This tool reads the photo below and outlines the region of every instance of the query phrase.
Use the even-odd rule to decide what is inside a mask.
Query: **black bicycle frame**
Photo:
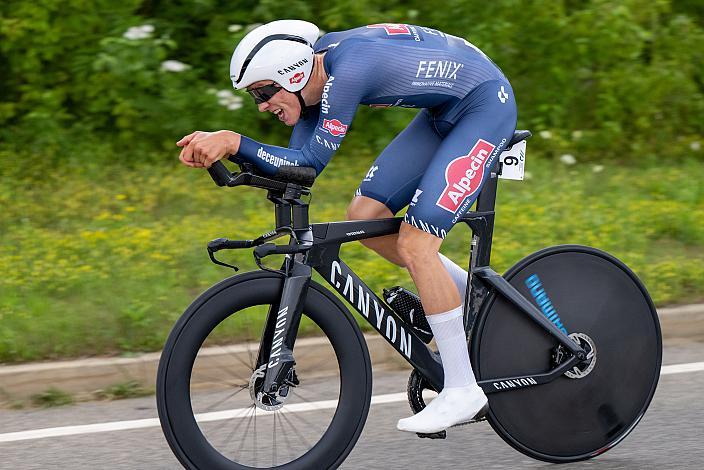
[[[364,283],[339,257],[340,247],[343,243],[397,233],[403,218],[394,218],[312,224],[308,224],[308,204],[299,199],[300,194],[288,198],[270,193],[269,198],[276,206],[276,227],[291,227],[296,236],[290,243],[287,258],[281,269],[286,273],[280,304],[270,309],[260,348],[258,367],[268,361],[263,390],[273,393],[283,384],[294,364],[293,349],[305,295],[310,281],[311,269],[315,269],[397,352],[426,378],[432,388],[439,392],[443,387],[443,369],[439,354],[431,350],[393,310]],[[494,211],[498,174],[492,171],[478,198],[476,210],[459,219],[470,227],[472,234],[467,295],[465,299],[465,328],[468,338],[487,295],[492,291],[505,298],[547,332],[570,353],[568,359],[545,373],[486,379],[478,383],[487,394],[543,384],[553,380],[586,358],[586,352],[544,316],[542,312],[489,266],[494,222]]]
[[[402,218],[317,224],[313,224],[313,232],[316,239],[309,253],[309,260],[316,271],[320,273],[330,286],[340,294],[406,360],[425,377],[433,388],[438,391],[442,390],[444,377],[439,354],[431,350],[395,312],[364,283],[339,257],[340,244],[349,241],[396,233]],[[544,316],[542,312],[522,295],[501,276],[486,266],[474,266],[471,283],[476,287],[481,282],[481,292],[468,297],[468,333],[470,333],[479,310],[491,287],[507,299],[549,333],[574,356],[547,373],[515,376],[484,380],[477,382],[486,393],[490,393],[546,383],[558,377],[576,365],[584,351],[573,341]],[[481,221],[487,214],[471,214],[466,222]],[[323,239],[316,234],[327,234]],[[482,245],[478,243],[477,247],[481,249]]]

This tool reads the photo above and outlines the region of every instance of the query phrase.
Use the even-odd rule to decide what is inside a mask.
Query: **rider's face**
[[[300,105],[298,99],[294,94],[289,92],[282,88],[267,101],[257,105],[260,112],[270,112],[278,117],[280,121],[289,126],[295,125],[300,116]],[[247,88],[251,89],[274,83],[273,81],[260,81],[252,84]]]

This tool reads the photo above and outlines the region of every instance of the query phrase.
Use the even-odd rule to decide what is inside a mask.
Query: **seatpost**
[[[488,181],[486,181],[477,199],[476,212],[494,211],[497,191],[498,182],[499,166],[501,163],[497,161],[496,165],[490,172]]]
[[[463,219],[471,229],[472,234],[466,293],[464,301],[464,312],[465,330],[469,335],[488,291],[487,285],[475,277],[474,272],[476,267],[489,266],[495,215],[494,211],[496,198],[499,168],[500,163],[498,162],[489,174],[489,179],[485,182],[477,199],[475,212],[469,212]]]
[[[473,231],[473,242],[478,244],[476,253],[477,257],[475,261],[477,266],[485,266],[489,265],[493,234],[495,205],[497,192],[499,169],[500,162],[497,161],[494,167],[490,172],[488,181],[484,185],[477,199],[476,208],[476,213],[490,213],[492,214],[476,222],[482,222],[482,228],[479,234],[476,226],[469,224]],[[479,235],[478,241],[474,236]]]

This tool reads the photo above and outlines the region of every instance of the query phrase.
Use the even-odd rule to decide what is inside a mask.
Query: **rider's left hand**
[[[176,143],[176,145],[183,148],[180,154],[179,159],[184,165],[195,168],[208,168],[217,161],[230,155],[235,155],[239,149],[241,134],[226,130],[221,130],[216,132],[209,132],[197,131],[185,136]]]

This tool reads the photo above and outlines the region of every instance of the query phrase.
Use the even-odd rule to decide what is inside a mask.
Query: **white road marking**
[[[66,426],[15,432],[0,434],[0,443],[55,437],[86,434],[156,427],[160,426],[159,420],[155,418],[99,423],[84,425]],[[243,408],[197,414],[196,418],[199,423],[246,417],[252,415],[252,406]],[[292,404],[284,407],[278,412],[293,413],[331,409],[336,409],[338,400],[327,400],[323,401]],[[407,400],[406,392],[372,396],[371,405],[401,402]],[[266,413],[257,409],[257,413]]]
[[[56,437],[148,428],[160,426],[159,420],[155,418],[144,419],[57,427],[6,433],[0,434],[0,443]],[[248,416],[252,413],[252,407],[198,414],[196,417],[198,422],[209,422]],[[337,400],[327,400],[315,402],[301,403],[288,405],[279,412],[294,413],[337,408]],[[661,375],[698,372],[704,371],[704,362],[688,363],[662,366]],[[372,405],[402,402],[408,400],[405,392],[373,396],[371,401]]]
[[[661,375],[666,375],[679,373],[696,372],[704,370],[704,362],[697,362],[693,363],[678,364],[663,366],[661,368]]]

